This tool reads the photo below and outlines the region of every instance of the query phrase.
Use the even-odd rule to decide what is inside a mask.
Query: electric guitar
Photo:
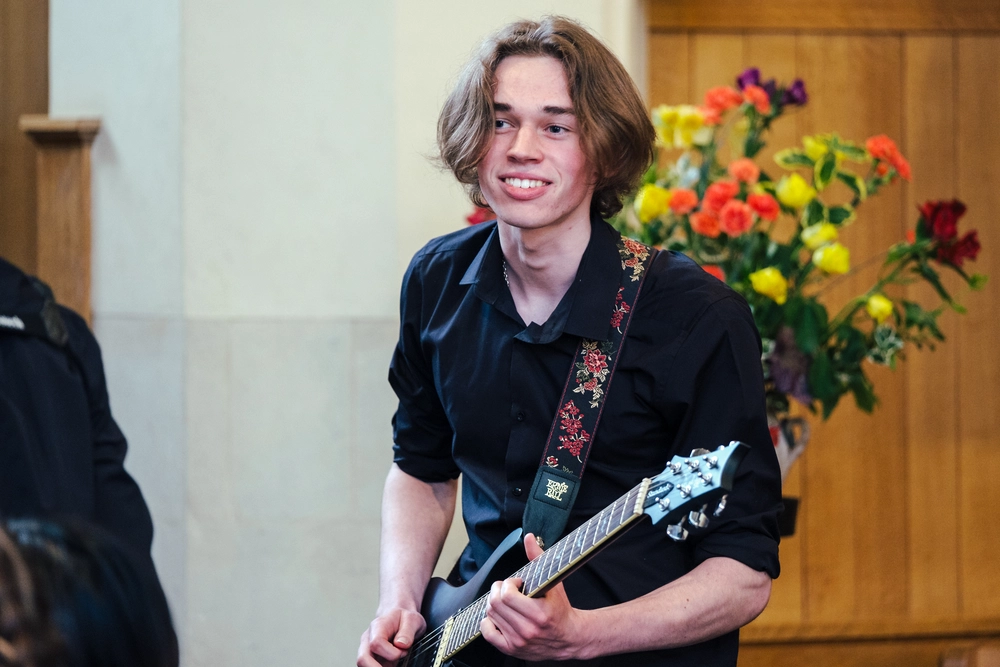
[[[661,474],[644,480],[619,499],[547,549],[540,556],[509,576],[523,579],[522,592],[529,597],[538,597],[567,576],[645,516],[649,516],[654,523],[668,520],[667,536],[681,542],[689,536],[685,523],[700,529],[708,525],[710,506],[715,517],[722,513],[737,468],[749,449],[747,445],[734,441],[711,452],[704,449],[694,450],[689,457],[674,456]],[[522,529],[515,529],[497,548],[475,576],[461,587],[454,587],[438,577],[431,580],[424,597],[422,612],[429,627],[434,628],[415,643],[408,654],[399,664],[403,667],[442,667],[481,636],[479,627],[486,614],[489,587],[494,581],[510,577],[494,577],[492,573],[499,561],[521,542]]]

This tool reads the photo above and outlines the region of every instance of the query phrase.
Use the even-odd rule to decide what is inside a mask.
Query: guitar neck
[[[643,515],[643,507],[651,480],[646,479],[615,502],[587,521],[511,576],[523,580],[522,592],[530,598],[540,595],[594,555]],[[447,619],[443,625],[427,635],[415,645],[406,664],[410,667],[438,667],[479,636],[479,627],[486,614],[488,596],[484,595],[471,604]]]

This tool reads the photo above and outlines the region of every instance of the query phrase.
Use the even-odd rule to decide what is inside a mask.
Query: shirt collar
[[[620,234],[596,215],[591,215],[591,238],[582,258],[574,281],[544,326],[530,325],[516,338],[543,345],[566,333],[594,340],[610,340],[611,318],[622,275],[621,260],[618,248]],[[520,321],[503,276],[503,256],[495,226],[462,278],[460,284],[473,286],[474,294],[483,301],[492,305],[516,320]]]

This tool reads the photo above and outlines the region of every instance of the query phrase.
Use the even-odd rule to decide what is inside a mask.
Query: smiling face
[[[479,183],[484,197],[501,222],[524,230],[588,224],[595,177],[584,153],[564,70],[560,62],[550,56],[509,56],[497,66],[494,105],[496,125],[487,153],[478,166]]]

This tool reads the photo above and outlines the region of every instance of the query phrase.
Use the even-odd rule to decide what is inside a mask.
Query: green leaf
[[[827,326],[827,316],[825,308],[813,299],[801,301],[801,307],[799,311],[797,320],[790,320],[794,322],[796,343],[802,351],[811,356],[816,354],[824,340]]]
[[[789,148],[777,152],[774,157],[775,162],[784,169],[793,169],[799,167],[803,167],[814,168],[814,163],[801,149]]]
[[[838,206],[830,207],[828,211],[828,218],[831,223],[838,226],[843,225],[855,218],[855,210],[850,205],[844,205],[842,206]]]
[[[934,288],[943,300],[950,303],[952,299],[941,283],[938,273],[925,262],[921,262],[918,266],[918,270],[921,276],[925,278]]]
[[[873,386],[862,371],[857,374],[852,376],[849,383],[849,387],[853,394],[857,405],[860,409],[868,413],[872,412],[877,404],[877,400],[875,395]]]
[[[814,167],[814,184],[817,190],[821,191],[827,187],[832,179],[836,170],[836,155],[828,151],[823,157]]]
[[[808,372],[808,382],[811,395],[825,403],[829,400],[839,396],[840,392],[831,360],[825,352],[818,355],[813,359]]]
[[[807,227],[825,220],[827,216],[826,208],[818,198],[814,198],[803,210],[802,219],[802,223],[803,227]]]
[[[968,282],[969,286],[972,290],[978,291],[982,289],[986,284],[988,280],[988,276],[983,274],[976,273],[971,275]]]
[[[868,194],[867,187],[863,179],[852,173],[838,170],[835,176],[843,182],[853,191],[860,201],[864,201]]]

